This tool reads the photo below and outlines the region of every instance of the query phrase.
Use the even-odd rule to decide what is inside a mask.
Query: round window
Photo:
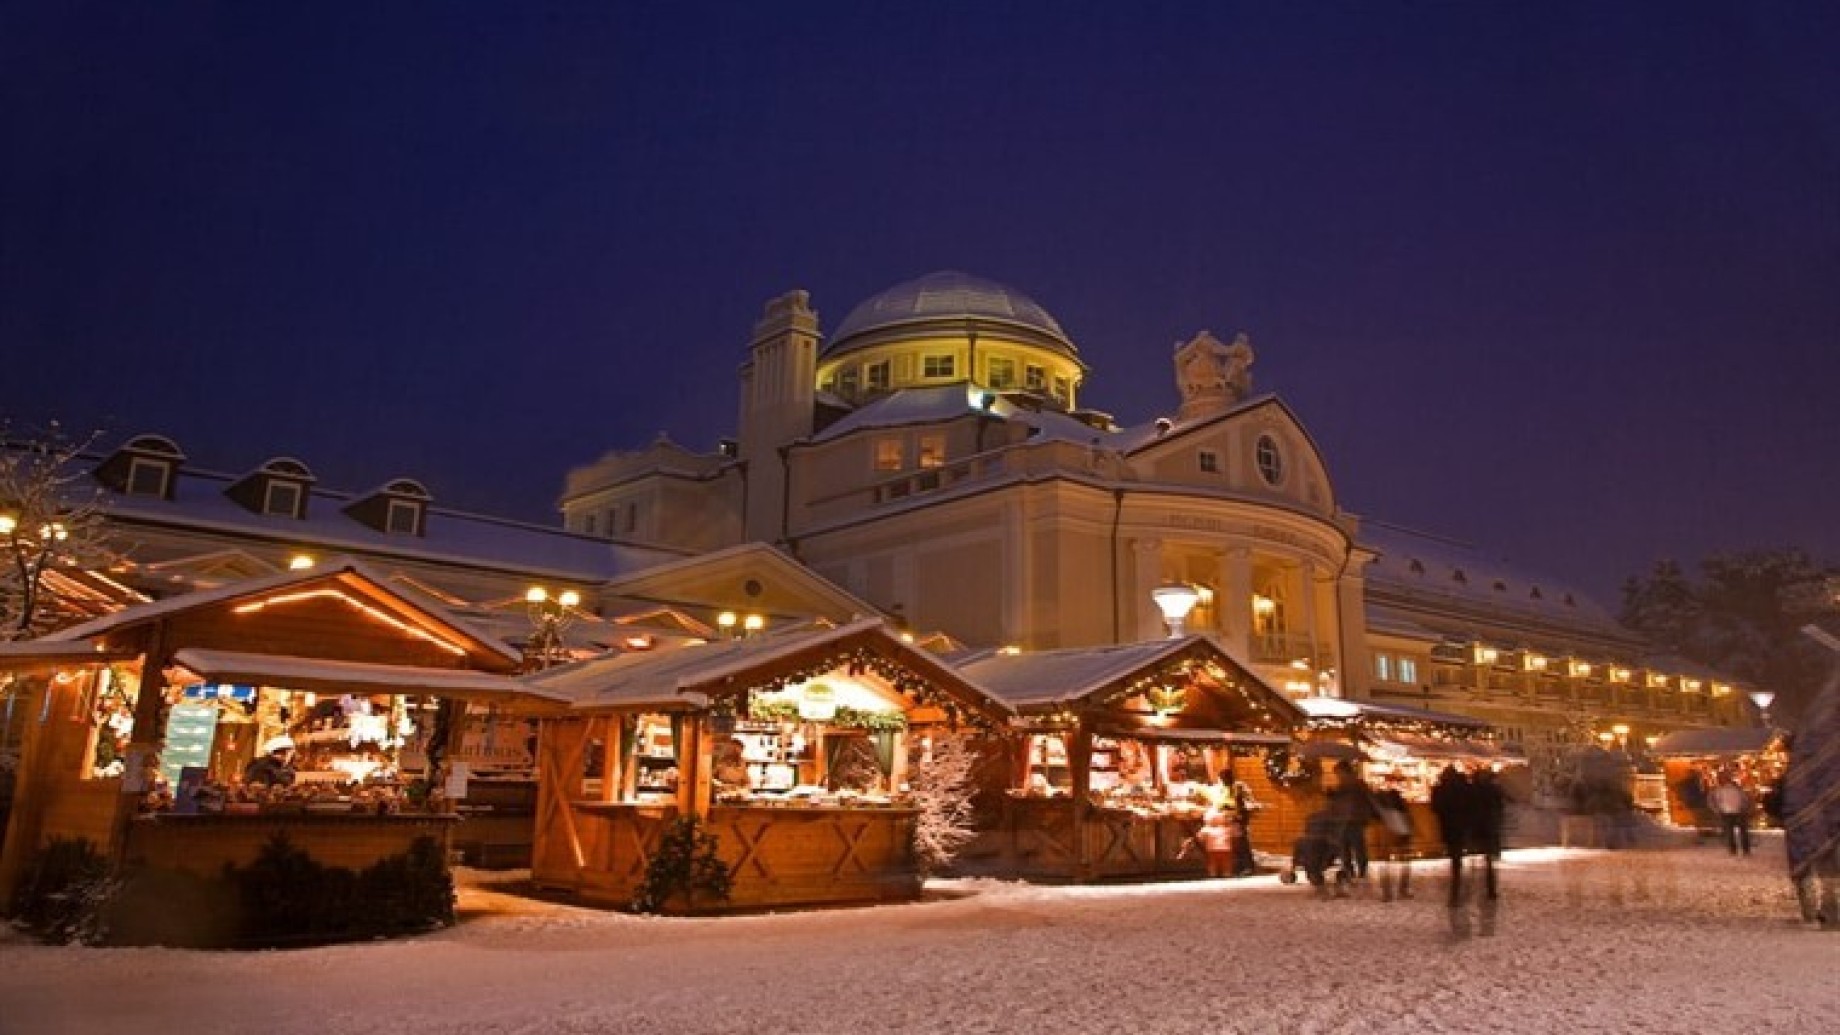
[[[1275,486],[1281,482],[1283,475],[1283,458],[1277,443],[1271,436],[1265,435],[1260,437],[1256,445],[1256,463],[1263,479],[1269,484]]]

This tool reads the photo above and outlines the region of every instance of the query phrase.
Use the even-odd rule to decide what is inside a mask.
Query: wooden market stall
[[[0,668],[35,674],[16,803],[0,865],[0,893],[9,892],[36,853],[55,839],[85,838],[112,863],[218,877],[227,864],[244,866],[278,833],[323,866],[362,869],[432,837],[444,861],[464,783],[444,760],[459,739],[467,700],[513,709],[543,707],[513,678],[520,656],[453,618],[403,596],[355,563],[328,562],[316,569],[260,578],[142,605],[0,651]],[[245,769],[263,746],[284,736],[296,746],[291,781],[270,786],[245,781]]]
[[[1755,805],[1760,802],[1764,791],[1781,775],[1787,759],[1781,732],[1770,727],[1750,726],[1680,730],[1661,736],[1649,751],[1661,764],[1666,791],[1666,817],[1675,827],[1717,829],[1720,824],[1707,805],[1707,794],[1721,777],[1734,777]],[[1762,818],[1759,810],[1752,821]]]
[[[981,837],[960,856],[959,870],[1047,879],[1093,880],[1203,874],[1204,862],[1182,850],[1216,800],[1223,770],[1263,804],[1250,824],[1252,844],[1261,851],[1287,853],[1301,823],[1268,782],[1266,759],[1283,750],[1304,718],[1292,703],[1203,637],[1188,637],[1137,644],[983,656],[964,660],[960,671],[1017,710],[1024,724],[997,779],[1003,784],[983,811]]]
[[[1496,743],[1486,722],[1472,718],[1417,708],[1341,698],[1311,697],[1296,702],[1308,717],[1294,770],[1296,779],[1287,781],[1290,793],[1310,801],[1309,808],[1318,807],[1336,780],[1332,761],[1350,760],[1356,776],[1374,790],[1387,785],[1391,776],[1407,803],[1413,825],[1412,853],[1425,857],[1442,854],[1439,828],[1430,808],[1431,789],[1446,765],[1469,771],[1484,767],[1496,770],[1509,798],[1527,798],[1527,758]],[[1368,825],[1370,855],[1381,852],[1385,834],[1379,823]]]
[[[733,884],[727,900],[680,898],[664,903],[669,912],[701,912],[910,899],[920,894],[921,876],[913,845],[919,805],[908,794],[909,774],[924,763],[933,737],[954,728],[999,730],[1011,713],[930,654],[906,644],[878,619],[838,626],[779,632],[583,662],[527,677],[533,689],[568,701],[568,714],[544,718],[539,745],[539,797],[531,876],[539,886],[567,890],[596,905],[632,905],[668,828],[679,818],[691,818],[710,835]]]

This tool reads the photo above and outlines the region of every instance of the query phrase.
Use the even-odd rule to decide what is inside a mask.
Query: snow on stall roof
[[[174,654],[173,662],[210,681],[261,682],[267,685],[300,687],[310,685],[378,688],[406,694],[423,693],[509,697],[547,696],[510,676],[466,670],[344,661],[185,647]]]
[[[1660,756],[1731,756],[1761,753],[1779,736],[1775,730],[1767,727],[1730,727],[1678,730],[1661,736],[1655,743],[1651,753]]]
[[[223,493],[237,478],[186,467],[175,480],[174,500],[114,493],[108,497],[107,510],[112,519],[125,522],[172,523],[336,551],[355,551],[476,567],[496,565],[563,578],[601,581],[683,555],[679,552],[588,537],[557,529],[429,506],[423,537],[386,533],[363,524],[342,511],[358,497],[318,488],[310,490],[306,518],[253,513]]]
[[[953,658],[962,673],[998,699],[1018,709],[1075,701],[1200,645],[1217,655],[1238,677],[1260,688],[1283,711],[1298,722],[1303,718],[1286,696],[1271,689],[1264,681],[1222,651],[1207,637],[1188,636],[1129,644],[1071,648],[1015,653],[966,652]]]
[[[1354,718],[1369,717],[1380,720],[1394,720],[1436,723],[1450,726],[1484,730],[1489,726],[1487,722],[1470,717],[1406,706],[1386,704],[1369,701],[1327,697],[1307,697],[1293,701],[1309,718]]]
[[[386,576],[350,557],[325,558],[310,568],[260,576],[127,607],[115,613],[49,633],[40,640],[44,642],[74,642],[103,635],[113,630],[217,603],[265,594],[285,587],[349,573],[358,576],[375,585],[379,591],[425,613],[509,659],[518,660],[521,654],[503,643],[491,631],[479,627],[424,595],[419,601],[397,589]]]

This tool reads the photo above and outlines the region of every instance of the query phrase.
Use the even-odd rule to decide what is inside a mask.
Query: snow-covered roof
[[[1665,734],[1656,741],[1652,753],[1661,756],[1731,756],[1761,753],[1779,736],[1775,730],[1765,727],[1729,727],[1682,730]]]
[[[842,625],[782,630],[741,638],[680,645],[648,652],[617,655],[566,665],[527,677],[531,686],[578,709],[697,708],[708,706],[710,688],[728,685],[773,665],[869,635],[882,639],[882,650],[913,665],[924,674],[963,686],[994,712],[1008,712],[1009,708],[929,653],[902,642],[880,618],[868,618]]]
[[[1401,528],[1370,518],[1363,520],[1358,542],[1378,555],[1366,570],[1366,581],[1373,590],[1389,590],[1452,606],[1499,615],[1503,621],[1522,621],[1533,617],[1549,624],[1627,640],[1635,638],[1607,610],[1581,590],[1548,575],[1518,566],[1466,543]]]
[[[1399,721],[1436,724],[1474,729],[1487,729],[1487,722],[1469,717],[1405,706],[1384,704],[1370,701],[1325,697],[1306,697],[1293,702],[1311,719],[1358,719],[1365,718],[1381,721]]]
[[[960,671],[997,698],[1019,710],[1069,704],[1118,685],[1124,681],[1186,655],[1205,654],[1228,669],[1263,697],[1285,722],[1302,722],[1303,716],[1289,700],[1202,635],[1129,644],[1070,648],[1035,652],[966,654],[958,663]]]
[[[554,699],[510,676],[474,671],[341,661],[184,647],[173,655],[174,663],[209,681],[277,686],[301,690],[406,694],[439,694],[445,696],[486,698],[501,701],[524,699],[536,704],[554,703]]]
[[[174,478],[173,499],[110,492],[106,509],[111,521],[204,529],[282,542],[293,548],[311,547],[330,552],[349,552],[476,567],[496,566],[551,578],[594,581],[616,577],[683,554],[677,552],[599,539],[521,522],[429,506],[422,536],[382,532],[348,515],[344,509],[359,497],[317,488],[310,490],[305,517],[254,513],[224,493],[235,477],[185,468]]]
[[[412,600],[394,587],[387,578],[352,558],[330,558],[308,569],[284,571],[128,607],[109,615],[59,630],[42,637],[41,642],[74,643],[89,640],[123,628],[226,601],[263,595],[286,587],[349,574],[370,583],[380,594],[402,602],[509,660],[518,661],[521,655],[487,630],[475,626],[431,600]]]

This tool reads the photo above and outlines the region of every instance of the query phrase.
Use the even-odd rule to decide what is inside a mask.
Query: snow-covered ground
[[[1093,887],[1049,887],[990,881],[942,882],[929,902],[878,908],[694,920],[635,917],[538,901],[505,892],[498,875],[465,872],[460,926],[422,939],[281,952],[233,953],[40,947],[13,939],[0,944],[0,1034],[153,1032],[345,1035],[349,1033],[760,1033],[1222,1033],[1398,1032],[1821,1033],[1840,1031],[1840,936],[1798,923],[1777,839],[1746,860],[1709,846],[1630,852],[1527,850],[1509,853],[1495,934],[1454,934],[1436,865],[1421,863],[1414,900],[1388,903],[1369,896],[1325,901],[1273,879]]]

